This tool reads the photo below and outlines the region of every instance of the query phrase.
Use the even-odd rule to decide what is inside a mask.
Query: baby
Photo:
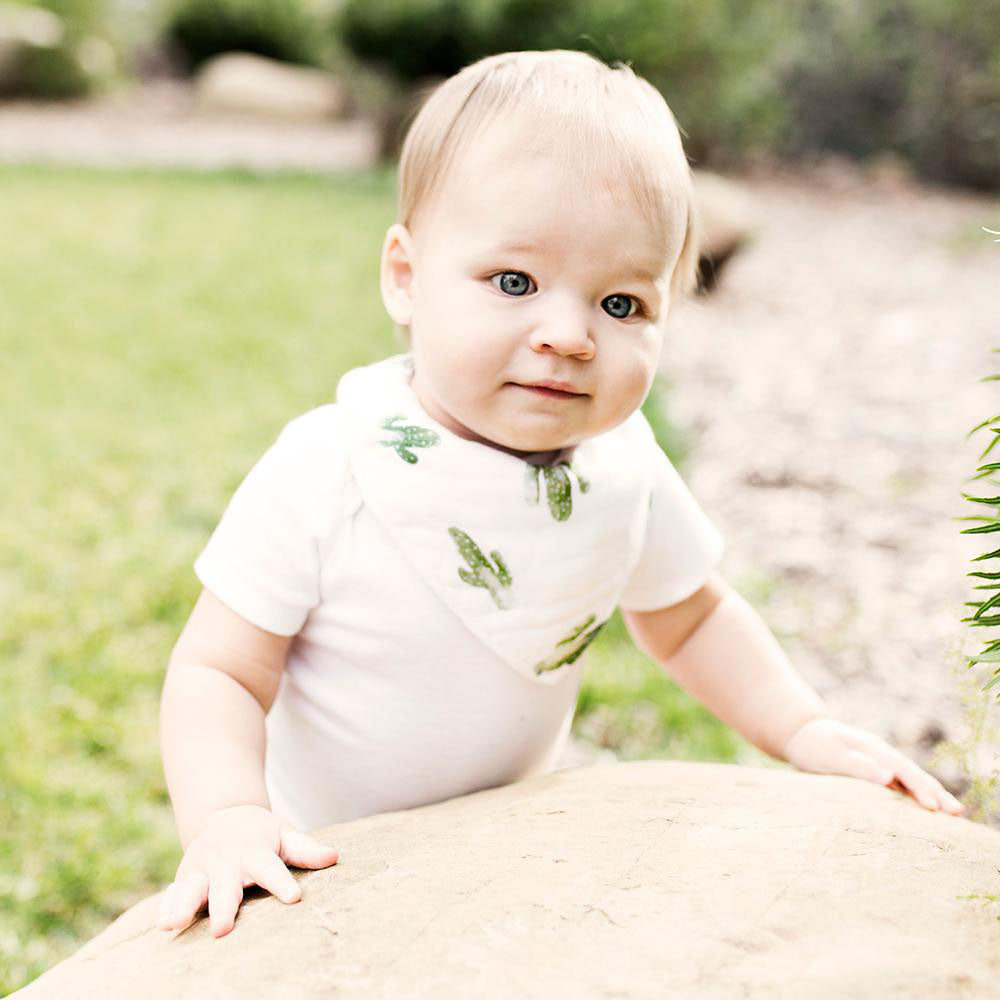
[[[583,53],[509,52],[471,65],[437,89],[414,121],[402,151],[400,221],[388,228],[380,265],[385,309],[408,339],[411,352],[349,373],[339,383],[336,400],[292,421],[239,487],[195,568],[204,588],[171,656],[162,699],[162,752],[184,856],[162,902],[162,929],[185,928],[207,902],[213,935],[230,931],[245,887],[255,883],[289,904],[302,895],[287,866],[322,868],[336,863],[338,853],[303,832],[353,818],[437,801],[551,771],[565,746],[577,698],[583,651],[618,606],[635,641],[683,686],[757,747],[804,770],[848,775],[905,789],[926,808],[959,813],[963,807],[934,778],[873,734],[831,719],[755,612],[717,573],[722,541],[662,453],[639,409],[656,372],[669,309],[694,283],[698,252],[690,175],[673,116],[657,91],[626,67],[610,68]]]

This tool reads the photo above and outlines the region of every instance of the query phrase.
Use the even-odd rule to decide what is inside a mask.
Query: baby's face
[[[409,246],[408,314],[415,365],[413,390],[429,414],[458,435],[520,452],[544,451],[573,445],[620,424],[640,405],[652,382],[660,350],[670,274],[680,239],[667,247],[645,222],[624,181],[613,193],[601,186],[572,182],[554,159],[528,155],[512,146],[501,130],[494,129],[455,165],[433,204],[415,222],[412,234],[402,231],[402,241]]]

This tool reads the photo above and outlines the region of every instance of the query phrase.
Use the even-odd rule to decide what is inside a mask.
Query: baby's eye
[[[523,296],[530,290],[533,285],[532,279],[522,272],[509,271],[493,275],[490,279],[496,287],[507,295],[516,296]]]
[[[617,294],[606,297],[601,303],[605,311],[614,318],[625,319],[641,311],[639,301],[630,296]]]

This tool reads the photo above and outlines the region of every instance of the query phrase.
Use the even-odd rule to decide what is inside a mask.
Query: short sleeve
[[[295,635],[320,599],[320,567],[336,530],[348,464],[338,408],[332,404],[315,409],[290,422],[237,488],[211,538],[195,563],[195,572],[203,585],[236,613],[258,627],[280,635]]]
[[[704,584],[721,559],[723,548],[722,536],[703,511],[667,457],[655,442],[651,441],[650,460],[653,464],[651,498],[644,543],[639,559],[619,599],[621,608],[634,611],[652,611],[675,604],[690,596]]]

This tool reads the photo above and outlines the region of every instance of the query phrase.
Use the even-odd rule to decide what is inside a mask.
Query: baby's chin
[[[587,435],[559,434],[542,430],[514,433],[502,428],[484,428],[476,431],[474,439],[481,443],[519,456],[550,452],[555,452],[578,445]]]

